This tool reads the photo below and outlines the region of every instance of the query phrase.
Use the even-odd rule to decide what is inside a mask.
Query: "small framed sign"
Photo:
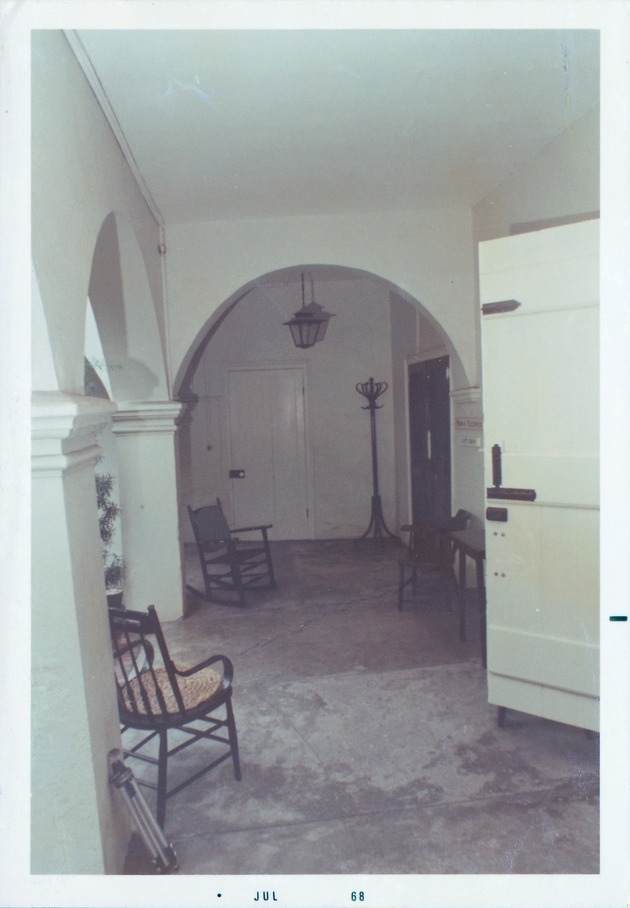
[[[455,427],[457,430],[470,431],[481,431],[483,424],[483,417],[455,417]]]

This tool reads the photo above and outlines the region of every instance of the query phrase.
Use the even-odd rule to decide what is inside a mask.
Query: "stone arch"
[[[466,374],[456,345],[426,306],[394,282],[368,269],[336,265],[304,263],[271,270],[240,286],[201,325],[176,377],[173,397],[190,404],[186,426],[180,424],[178,469],[182,501],[199,501],[213,489],[230,508],[231,494],[225,471],[230,445],[228,438],[229,406],[220,377],[229,356],[236,367],[247,363],[251,367],[299,361],[308,364],[310,426],[305,455],[312,468],[312,493],[317,503],[313,530],[316,539],[337,533],[356,534],[355,504],[345,503],[335,480],[324,490],[322,476],[331,475],[331,459],[339,466],[335,476],[352,471],[356,455],[344,438],[363,438],[362,414],[345,395],[349,387],[354,392],[356,379],[369,377],[371,368],[385,370],[391,389],[391,405],[382,416],[380,456],[384,465],[383,495],[395,525],[399,515],[406,518],[408,491],[405,388],[405,362],[419,354],[449,355],[454,382]],[[301,270],[314,276],[316,299],[337,317],[318,351],[296,351],[282,322],[300,306],[299,290],[293,300],[294,288],[299,287]],[[341,406],[330,410],[322,393],[322,354],[341,389]],[[317,292],[317,285],[327,279],[340,291],[338,311],[325,291]],[[267,296],[274,329],[268,330],[261,310]],[[187,514],[181,512],[180,527],[184,539],[189,542]],[[360,490],[368,470],[355,485],[355,497],[369,496],[369,490]],[[390,359],[387,367],[382,344],[387,335]],[[357,318],[357,344],[352,346],[352,325]],[[360,311],[363,301],[371,317],[361,321]],[[377,313],[381,303],[389,309],[384,321]],[[252,346],[250,350],[244,333],[250,325]],[[348,415],[344,427],[338,424],[342,410]],[[358,365],[361,369],[353,379],[350,370]],[[278,341],[286,331],[286,347]],[[220,341],[222,326],[225,330],[225,341]],[[365,335],[374,330],[373,342]],[[243,313],[242,322],[238,316],[240,305]],[[340,318],[346,305],[346,318]]]
[[[109,375],[112,396],[115,401],[136,400],[166,400],[169,395],[164,353],[144,261],[134,232],[124,215],[111,211],[102,224],[95,244],[88,290],[88,295],[95,317]]]
[[[37,274],[33,263],[31,278],[31,348],[35,354],[32,358],[32,386],[34,390],[47,391],[59,391],[60,387],[54,359],[53,349]]]
[[[140,606],[149,601],[154,603],[163,617],[179,617],[182,608],[181,555],[174,516],[177,509],[175,450],[176,421],[181,408],[171,403],[164,353],[144,258],[128,218],[113,210],[103,221],[95,245],[87,296],[93,314],[107,377],[106,388],[99,389],[118,405],[110,423],[101,433],[99,439],[102,455],[99,472],[111,474],[115,483],[113,497],[122,511],[109,554],[122,557],[125,567],[125,603]],[[148,547],[156,554],[158,568],[145,556]],[[93,385],[98,386],[97,375],[92,372]]]
[[[302,264],[273,270],[252,279],[239,288],[215,310],[211,314],[199,329],[177,372],[173,385],[173,395],[175,399],[186,400],[190,394],[190,382],[206,346],[219,329],[222,323],[254,289],[289,275],[295,275],[302,270],[311,271],[317,276],[318,271],[363,279],[370,279],[381,283],[402,299],[411,304],[441,340],[449,355],[454,377],[459,386],[467,385],[466,371],[461,358],[452,340],[440,323],[424,304],[391,280],[376,273],[363,269],[350,266],[329,265],[321,264]]]

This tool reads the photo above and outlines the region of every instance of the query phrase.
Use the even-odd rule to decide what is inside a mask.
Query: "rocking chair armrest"
[[[266,530],[272,527],[272,524],[268,524],[266,525],[261,525],[245,527],[233,528],[231,530],[232,533],[244,532],[260,530]]]
[[[230,684],[233,678],[233,665],[230,659],[223,655],[214,655],[191,667],[184,669],[180,669],[174,666],[175,673],[180,676],[187,677],[192,675],[218,662],[223,663],[223,678],[225,684]]]

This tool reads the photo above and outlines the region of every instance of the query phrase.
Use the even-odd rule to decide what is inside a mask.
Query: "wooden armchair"
[[[140,741],[124,751],[125,757],[133,757],[157,767],[157,779],[155,783],[138,779],[138,783],[157,791],[157,822],[163,827],[168,799],[226,760],[232,758],[235,779],[241,779],[236,726],[231,702],[233,670],[232,662],[224,655],[214,655],[191,667],[179,667],[172,661],[155,608],[149,605],[147,613],[115,608],[108,609],[112,642],[119,714],[123,733],[132,728],[148,732]],[[202,739],[212,744],[212,760],[171,788],[167,789],[167,768],[169,758]],[[168,739],[169,731],[185,732],[186,739],[169,749]],[[154,738],[158,739],[157,756],[149,754],[145,748]]]
[[[409,533],[405,551],[399,560],[398,610],[402,612],[405,587],[411,586],[412,594],[416,596],[418,577],[428,574],[437,573],[442,575],[451,589],[457,596],[457,583],[454,570],[454,553],[449,535],[452,531],[465,529],[471,517],[471,513],[460,509],[456,515],[440,520],[429,520],[401,526],[401,532]]]

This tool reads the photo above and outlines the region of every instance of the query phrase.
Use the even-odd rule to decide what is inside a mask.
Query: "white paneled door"
[[[300,367],[228,370],[228,394],[230,457],[229,466],[234,525],[238,526],[273,523],[270,539],[310,539],[309,501],[306,443],[305,384],[304,369]]]
[[[598,729],[599,660],[598,329],[598,222],[593,220],[482,243],[480,249],[485,448],[488,687],[489,702],[593,730]]]

